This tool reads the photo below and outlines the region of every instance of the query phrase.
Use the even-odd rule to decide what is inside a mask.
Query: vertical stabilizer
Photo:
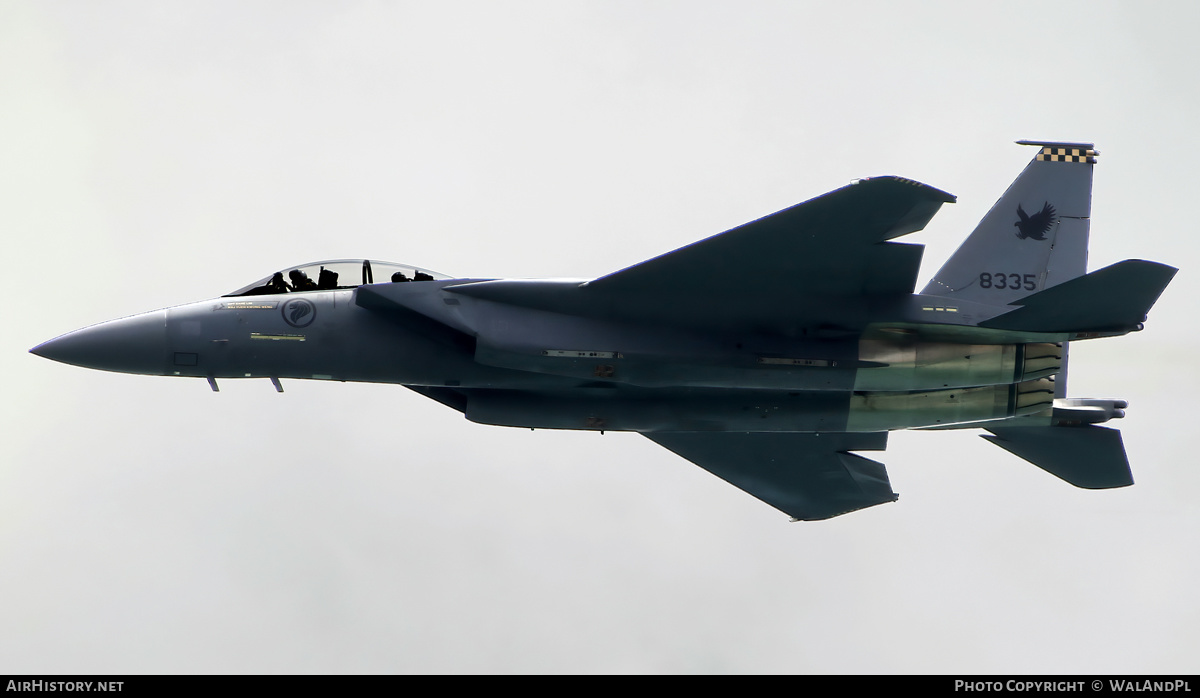
[[[921,293],[1003,306],[1023,297],[1084,274],[1086,270],[1093,168],[1098,154],[1091,144],[1018,141],[1022,145],[1038,145],[1039,152],[951,257],[934,276]]]

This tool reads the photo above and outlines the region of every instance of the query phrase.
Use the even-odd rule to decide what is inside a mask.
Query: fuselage
[[[960,325],[915,323],[931,313],[949,314],[938,300],[920,296],[874,303],[899,315],[891,319],[877,315],[857,332],[795,333],[743,330],[706,331],[577,315],[455,292],[478,281],[442,279],[413,283],[377,283],[348,288],[231,295],[116,320],[69,333],[36,348],[35,353],[71,364],[119,372],[213,379],[272,378],[394,383],[412,387],[462,410],[472,421],[509,426],[594,430],[839,431],[872,431],[972,423],[1046,411],[1055,397],[1049,376],[1061,369],[1062,345],[1051,341],[995,343],[999,335],[975,329],[977,341],[953,341]],[[954,319],[967,315],[955,307]]]

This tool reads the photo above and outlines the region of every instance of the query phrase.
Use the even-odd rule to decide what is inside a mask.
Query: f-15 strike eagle
[[[1086,273],[1092,176],[1097,153],[1091,144],[1018,141],[1039,148],[1036,156],[922,291],[913,293],[924,246],[892,241],[922,229],[951,194],[896,175],[869,178],[598,279],[573,281],[454,278],[419,268],[370,260],[337,260],[290,267],[219,298],[112,321],[64,335],[30,350],[43,357],[94,369],[208,379],[266,377],[282,392],[281,378],[397,383],[463,413],[473,422],[516,427],[637,432],[796,519],[818,520],[896,500],[884,465],[855,452],[885,450],[888,431],[902,429],[983,429],[986,439],[1075,486],[1117,488],[1133,482],[1119,431],[1096,425],[1124,415],[1123,400],[1067,398],[1069,342],[1136,332],[1177,269],[1150,261],[1128,260]]]

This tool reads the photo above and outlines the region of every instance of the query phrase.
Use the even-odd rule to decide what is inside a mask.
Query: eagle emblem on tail
[[[1018,228],[1016,236],[1020,239],[1046,240],[1045,233],[1049,231],[1055,220],[1056,214],[1055,208],[1045,201],[1043,207],[1038,213],[1027,215],[1019,203],[1017,210],[1019,218],[1013,225]]]

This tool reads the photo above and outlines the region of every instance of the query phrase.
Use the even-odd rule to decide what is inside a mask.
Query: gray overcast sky
[[[1197,672],[1200,668],[1200,517],[1194,435],[1196,248],[1191,211],[1200,98],[1195,3],[897,3],[493,2],[0,2],[0,231],[4,254],[0,379],[0,672]],[[927,243],[923,284],[1033,155],[1017,139],[1094,140],[1102,153],[1095,177],[1091,269],[1134,257],[1181,267],[1142,333],[1072,348],[1071,394],[1130,400],[1122,428],[1138,485],[1105,493],[1077,490],[967,433],[894,433],[885,461],[901,501],[823,523],[799,524],[636,435],[536,432],[480,426],[399,387],[289,381],[281,396],[266,381],[224,382],[216,395],[201,381],[102,374],[53,363],[25,353],[48,338],[98,321],[223,294],[288,264],[354,255],[406,262],[461,276],[599,276],[870,175],[898,173],[959,195],[913,242]]]

